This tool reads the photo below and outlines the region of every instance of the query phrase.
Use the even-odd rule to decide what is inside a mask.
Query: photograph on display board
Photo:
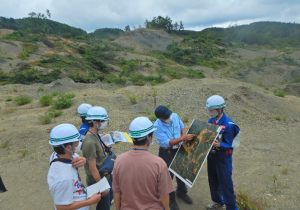
[[[193,134],[197,135],[191,140],[181,145],[174,158],[170,165],[169,170],[177,177],[187,184],[187,186],[192,187],[203,165],[212,146],[212,142],[216,139],[221,129],[219,126],[214,125],[198,120],[194,120],[191,125],[187,133],[188,134]]]

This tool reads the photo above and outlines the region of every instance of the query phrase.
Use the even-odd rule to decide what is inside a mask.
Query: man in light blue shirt
[[[159,151],[159,155],[166,163],[168,167],[170,165],[179,147],[182,142],[192,140],[195,135],[189,134],[183,134],[184,125],[178,114],[172,112],[166,107],[160,104],[155,110],[155,114],[158,119],[155,121],[154,126],[156,127],[156,131],[154,131],[154,135],[158,144],[160,145]],[[176,195],[188,204],[192,204],[192,200],[187,194],[187,189],[184,182],[176,177],[177,185]],[[170,194],[170,206],[171,210],[178,210],[179,208],[176,202],[175,197],[175,191]],[[174,174],[170,173],[173,179]]]

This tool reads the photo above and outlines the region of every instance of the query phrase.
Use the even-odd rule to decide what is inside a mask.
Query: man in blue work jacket
[[[158,119],[154,123],[155,128],[156,126],[156,131],[154,131],[154,135],[158,144],[160,145],[159,151],[159,155],[166,163],[168,167],[171,163],[179,147],[182,142],[192,140],[194,136],[193,134],[183,134],[184,125],[181,119],[176,113],[172,113],[166,106],[160,105],[155,110],[155,114]],[[176,176],[177,188],[176,193],[177,197],[181,198],[184,202],[188,204],[192,204],[192,200],[187,194],[187,189],[184,182],[183,182],[178,178]],[[170,210],[178,210],[179,208],[175,199],[175,191],[170,194]],[[174,174],[170,173],[173,179]]]
[[[92,105],[85,103],[83,103],[78,106],[77,111],[81,118],[82,122],[79,129],[79,132],[81,136],[81,139],[83,139],[88,131],[89,131],[89,125],[86,119],[87,113],[87,112],[92,106]]]
[[[208,123],[210,123],[221,126],[222,129],[218,138],[218,139],[213,142],[213,147],[207,158],[207,162],[208,178],[211,195],[212,203],[207,206],[207,209],[214,209],[225,208],[226,205],[226,210],[238,210],[236,203],[233,184],[232,177],[232,164],[233,142],[240,130],[238,126],[224,113],[224,109],[226,105],[224,98],[218,95],[213,95],[207,99],[206,104],[206,108],[211,118],[209,118]]]

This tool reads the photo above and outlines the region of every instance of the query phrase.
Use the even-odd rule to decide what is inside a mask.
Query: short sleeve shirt
[[[171,123],[169,124],[163,122],[159,119],[157,119],[154,123],[155,128],[156,126],[156,130],[154,132],[154,136],[158,144],[162,147],[166,148],[170,147],[169,141],[173,139],[179,138],[181,135],[181,131],[184,127],[184,125],[178,114],[174,113],[172,113],[171,116]]]
[[[120,155],[116,158],[113,174],[113,191],[121,194],[121,210],[130,210],[135,209],[144,210],[149,209],[154,210],[163,209],[160,199],[161,196],[167,195],[174,190],[172,185],[172,181],[166,163],[161,158],[154,155],[147,151],[135,150],[131,150]]]
[[[83,184],[82,185],[77,172],[75,168],[70,164],[59,162],[53,162],[50,167],[48,173],[47,180],[50,192],[52,196],[55,205],[70,205],[75,201],[86,200],[86,195]],[[84,207],[79,210],[88,210],[88,207]]]
[[[84,141],[83,140],[82,149],[82,153],[83,155],[87,160],[96,159],[96,165],[98,169],[99,169],[105,158],[104,150],[103,150],[102,146],[99,141],[97,137],[92,134],[88,133],[87,134]],[[84,167],[87,175],[86,179],[87,181],[87,185],[91,185],[91,184],[95,183],[95,181],[89,170],[89,168],[88,161],[87,161]]]

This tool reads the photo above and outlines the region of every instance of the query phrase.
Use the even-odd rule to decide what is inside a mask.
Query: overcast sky
[[[98,28],[102,28],[106,27],[123,29],[127,25],[138,27],[144,25],[145,19],[151,20],[154,17],[159,15],[164,16],[169,16],[174,21],[178,21],[182,20],[186,29],[199,30],[212,26],[225,27],[232,25],[246,24],[258,21],[270,21],[293,22],[300,23],[300,0],[0,0],[0,16],[17,18],[26,17],[30,11],[45,13],[46,9],[49,9],[52,15],[51,19],[77,27],[85,30],[91,32]]]

